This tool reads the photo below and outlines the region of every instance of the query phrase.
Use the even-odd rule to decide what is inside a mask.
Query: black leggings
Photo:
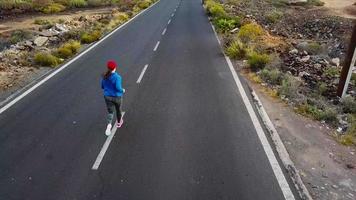
[[[122,113],[121,112],[122,97],[114,97],[104,96],[105,101],[107,106],[108,113],[107,124],[112,123],[112,122],[114,115],[115,110],[118,122],[121,118]]]

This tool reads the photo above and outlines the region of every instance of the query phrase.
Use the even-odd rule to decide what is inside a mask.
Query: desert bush
[[[249,24],[243,25],[240,30],[238,34],[238,36],[243,42],[247,42],[255,40],[260,36],[263,34],[263,30],[261,26],[255,23],[251,23]]]
[[[148,8],[151,4],[152,2],[149,0],[142,0],[137,3],[137,7],[141,9],[141,10],[144,9]]]
[[[270,12],[266,15],[266,20],[270,23],[275,23],[279,21],[283,16],[283,13],[279,11],[275,10],[274,10]]]
[[[70,49],[63,47],[59,47],[61,48],[58,48],[56,55],[57,56],[64,59],[71,57],[73,54],[73,53]]]
[[[263,69],[266,65],[266,64],[270,62],[270,58],[269,55],[265,54],[261,54],[256,52],[252,52],[249,56],[248,59],[248,63],[251,69],[251,70],[256,71]]]
[[[324,121],[330,124],[335,126],[337,123],[337,111],[333,108],[332,107],[318,108],[317,106],[306,103],[299,106],[298,105],[297,112],[303,115],[309,116],[314,119],[321,121]]]
[[[226,53],[230,58],[235,59],[242,59],[246,57],[247,53],[247,48],[241,41],[237,40],[234,40],[226,49]]]
[[[356,73],[353,73],[351,76],[351,80],[350,81],[352,85],[356,86]]]
[[[64,33],[63,36],[64,39],[67,40],[73,39],[74,40],[80,40],[81,36],[84,32],[83,30],[77,29],[73,29],[69,30],[70,31]]]
[[[40,65],[43,66],[50,66],[54,67],[60,64],[61,60],[57,57],[49,53],[45,53],[39,52],[41,53],[36,53],[34,59],[35,63]]]
[[[271,2],[273,6],[278,7],[284,7],[288,5],[288,0],[269,0],[270,4]]]
[[[15,44],[19,42],[23,41],[27,39],[30,39],[32,37],[32,33],[28,31],[22,30],[17,30],[13,32],[10,37],[9,41],[11,44]]]
[[[107,26],[108,29],[111,30],[115,28],[119,25],[125,22],[129,19],[129,16],[125,13],[119,12],[121,13],[116,14],[112,20],[111,20]]]
[[[55,3],[51,4],[50,4],[44,7],[43,7],[41,11],[46,14],[58,13],[59,12],[64,11],[66,7],[61,4]]]
[[[68,6],[69,0],[53,0],[54,3],[56,3],[64,5],[64,6]]]
[[[102,0],[87,0],[88,7],[89,6],[95,7],[98,6],[107,5],[105,4],[107,3]]]
[[[87,2],[84,0],[69,0],[68,5],[70,7],[74,8],[78,8],[87,6]]]
[[[279,69],[274,68],[272,69],[264,68],[259,75],[260,75],[261,79],[265,82],[269,83],[273,85],[281,85],[282,83],[283,77],[283,73],[278,70]]]
[[[336,67],[330,67],[332,66],[328,67],[323,71],[323,76],[326,77],[332,78],[339,77],[340,73],[340,69]]]
[[[1,0],[0,3],[0,9],[8,10],[15,9],[28,10],[33,9],[33,5],[31,0]]]
[[[343,112],[347,113],[351,113],[356,114],[356,102],[355,97],[349,96],[345,97],[341,100],[342,104]]]
[[[278,91],[278,92],[280,96],[284,96],[288,98],[295,98],[297,97],[299,93],[298,90],[301,84],[300,80],[299,80],[292,76],[293,75],[286,74],[283,78],[281,86]]]
[[[21,66],[31,66],[31,57],[32,57],[30,52],[28,51],[22,51],[18,53],[17,56],[18,60],[18,64]]]
[[[322,50],[322,46],[317,42],[310,42],[309,44],[308,42],[307,51],[313,54],[317,54],[321,52]]]
[[[206,5],[206,9],[209,15],[213,17],[223,17],[227,15],[222,4],[216,2],[212,0],[207,0],[205,4]]]
[[[101,36],[102,35],[100,31],[97,30],[93,30],[95,31],[83,33],[81,36],[81,42],[84,43],[88,44],[93,42],[99,40]]]
[[[35,19],[34,22],[34,24],[41,25],[41,27],[39,29],[40,31],[44,29],[49,29],[53,27],[54,26],[54,22],[46,20],[47,19]]]
[[[214,20],[214,24],[217,29],[218,32],[222,32],[225,33],[231,30],[240,25],[240,21],[239,18],[232,19],[220,18],[216,18],[218,19]]]
[[[319,0],[308,0],[306,4],[308,5],[319,6],[323,6],[325,3]]]
[[[347,131],[345,135],[341,136],[341,143],[345,145],[356,145],[356,114],[351,115],[350,113],[347,118],[348,118],[348,122],[350,125],[347,129]]]
[[[327,84],[323,82],[319,82],[317,85],[317,92],[319,95],[323,95],[327,92],[328,88]]]
[[[77,53],[81,46],[80,42],[78,41],[72,40],[62,45],[57,51],[57,53],[58,57],[63,58],[68,58]]]

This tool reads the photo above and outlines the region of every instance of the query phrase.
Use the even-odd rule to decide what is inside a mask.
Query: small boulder
[[[289,51],[289,54],[298,54],[300,52],[296,49],[291,49],[293,50]]]
[[[34,41],[34,43],[35,45],[40,47],[46,45],[44,44],[48,41],[48,37],[38,36],[40,37],[37,37]]]
[[[63,24],[55,24],[54,28],[58,31],[62,33],[68,32],[69,30],[67,26]]]
[[[234,28],[234,29],[229,32],[231,33],[235,33],[239,31],[239,28]]]
[[[303,62],[306,62],[310,60],[310,56],[308,55],[301,58],[302,63]]]
[[[331,61],[331,63],[338,67],[340,66],[340,58],[333,58]]]

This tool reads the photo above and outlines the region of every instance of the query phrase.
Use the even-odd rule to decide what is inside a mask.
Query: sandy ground
[[[332,130],[320,123],[306,118],[294,113],[292,109],[279,99],[272,98],[266,94],[261,86],[250,82],[250,86],[255,90],[279,134],[291,158],[295,164],[304,183],[315,200],[352,200],[356,198],[356,169],[350,169],[349,167],[356,167],[356,148],[344,146],[337,143],[332,136]]]
[[[325,7],[328,8],[336,14],[336,15],[348,18],[351,18],[356,19],[356,5],[352,5],[355,3],[356,3],[356,0],[323,0],[321,1],[325,2]]]
[[[53,21],[61,19],[68,21],[74,18],[81,16],[91,15],[102,14],[106,14],[111,12],[113,8],[111,7],[104,7],[106,8],[95,9],[81,10],[72,12],[72,11],[65,12],[58,14],[49,15],[39,14],[33,15],[23,16],[13,19],[9,19],[4,21],[0,21],[0,34],[8,32],[19,29],[33,29],[41,26],[33,23],[37,19]]]

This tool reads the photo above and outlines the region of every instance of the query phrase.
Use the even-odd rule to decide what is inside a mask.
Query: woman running
[[[116,111],[117,121],[117,127],[119,128],[122,126],[123,122],[121,110],[122,98],[124,92],[125,94],[125,89],[122,88],[122,79],[120,75],[116,72],[117,65],[115,61],[111,60],[107,62],[107,70],[103,75],[102,81],[101,82],[101,86],[104,92],[104,97],[107,107],[108,112],[107,123],[107,127],[105,133],[108,137],[111,134],[112,122],[114,116],[114,112]]]

